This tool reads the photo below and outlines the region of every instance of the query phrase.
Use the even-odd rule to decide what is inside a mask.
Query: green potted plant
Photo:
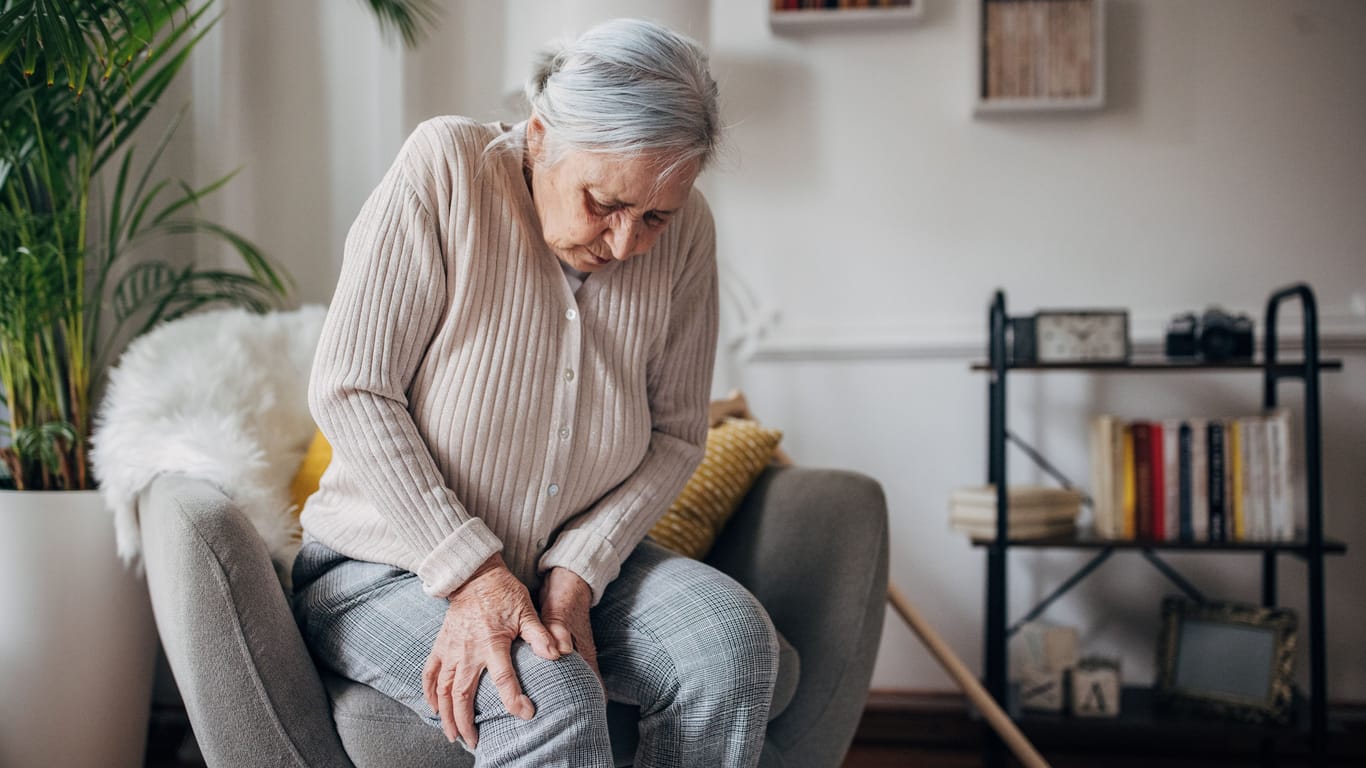
[[[5,689],[0,694],[0,764],[140,765],[145,741],[156,638],[145,588],[114,556],[112,529],[88,468],[87,447],[102,372],[127,338],[160,322],[211,304],[226,303],[268,309],[286,294],[286,279],[248,240],[224,227],[197,217],[197,202],[227,181],[227,177],[197,188],[155,173],[178,119],[158,131],[147,120],[200,38],[211,28],[210,8],[185,0],[62,2],[7,0],[0,2],[0,399],[0,476],[14,490],[0,491],[0,612],[21,619],[0,632]],[[141,246],[161,237],[186,235],[212,236],[232,245],[246,269],[232,271],[144,256]],[[160,133],[143,160],[135,150],[135,140]],[[79,721],[75,732],[59,725]]]
[[[199,215],[198,203],[230,180],[228,176],[197,186],[156,173],[180,117],[152,126],[153,111],[195,47],[216,21],[214,0],[0,0],[0,615],[0,759],[2,765],[142,765],[155,639],[144,585],[116,561],[111,522],[94,487],[87,459],[88,442],[103,373],[130,339],[160,323],[214,305],[244,306],[263,312],[287,296],[288,278],[246,238]],[[203,237],[225,243],[240,262],[235,270],[153,255],[142,246],[166,237]],[[430,0],[365,0],[385,25],[395,27],[411,45],[420,27],[434,19]]]

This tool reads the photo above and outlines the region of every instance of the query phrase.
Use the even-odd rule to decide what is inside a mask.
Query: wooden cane
[[[952,650],[917,612],[893,584],[888,584],[888,597],[897,612],[940,663],[958,683],[996,732],[1026,768],[1050,768],[1048,764]],[[712,401],[709,414],[711,426],[715,427],[728,417],[754,419],[746,399],[739,390],[732,390],[725,399]],[[775,453],[772,463],[782,466],[793,465],[792,459],[779,448]]]
[[[996,732],[1026,768],[1050,768],[1048,764],[955,653],[918,613],[893,584],[888,585],[888,597],[897,612],[948,673],[952,676]]]

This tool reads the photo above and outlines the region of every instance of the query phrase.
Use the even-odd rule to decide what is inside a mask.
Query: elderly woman
[[[401,701],[489,766],[610,766],[606,699],[640,707],[638,766],[747,766],[758,762],[777,670],[775,630],[756,600],[727,576],[643,539],[694,471],[703,451],[717,324],[717,273],[712,216],[693,182],[714,153],[718,138],[716,87],[699,46],[655,24],[620,20],[599,26],[544,62],[527,85],[532,115],[516,127],[442,117],[420,125],[364,205],[347,238],[343,268],[314,364],[309,403],[336,457],[301,516],[307,539],[293,571],[297,620],[320,663]]]

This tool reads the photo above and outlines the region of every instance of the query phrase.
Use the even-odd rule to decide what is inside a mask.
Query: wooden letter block
[[[1076,664],[1078,657],[1078,633],[1074,627],[1049,625],[1039,622],[1029,622],[1022,627],[1011,647],[1012,652],[1010,663],[1013,671],[1031,669],[1061,671],[1069,669]]]
[[[1023,709],[1046,712],[1061,713],[1065,707],[1065,670],[1032,667],[1022,670],[1020,682],[1020,705]]]
[[[1080,661],[1071,672],[1072,712],[1079,717],[1118,717],[1120,704],[1120,669],[1118,661],[1095,658],[1087,658]]]
[[[1078,633],[1075,628],[1064,626],[1048,627],[1043,638],[1043,649],[1047,667],[1054,670],[1066,670],[1071,668],[1078,662]]]

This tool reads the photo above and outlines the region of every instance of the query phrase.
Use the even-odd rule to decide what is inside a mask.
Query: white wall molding
[[[908,324],[899,328],[821,327],[788,327],[780,321],[769,327],[758,329],[759,338],[729,341],[733,348],[750,350],[743,358],[748,362],[840,362],[894,360],[942,361],[949,360],[980,360],[986,356],[985,311],[981,320]],[[1322,355],[1366,354],[1366,318],[1345,310],[1334,310],[1320,315],[1320,342]],[[1148,356],[1161,354],[1163,346],[1163,326],[1170,313],[1136,312],[1132,316],[1134,354]],[[1299,351],[1300,324],[1294,320],[1282,320],[1279,332],[1283,340],[1279,348],[1289,352]],[[1262,338],[1262,323],[1258,321],[1256,332],[1259,346]]]

